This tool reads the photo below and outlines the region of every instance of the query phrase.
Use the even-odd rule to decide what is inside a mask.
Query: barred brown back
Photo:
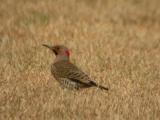
[[[83,72],[71,63],[70,63],[67,61],[62,61],[52,64],[51,68],[51,72],[57,81],[64,87],[71,89],[76,89],[88,87],[91,87],[90,83],[91,81],[89,77]]]

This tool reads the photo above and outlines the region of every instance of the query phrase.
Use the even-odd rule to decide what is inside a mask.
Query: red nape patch
[[[65,55],[70,56],[70,52],[68,50],[64,52],[67,54]]]

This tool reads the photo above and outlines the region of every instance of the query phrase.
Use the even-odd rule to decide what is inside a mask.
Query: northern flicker
[[[69,59],[70,55],[70,52],[68,48],[62,45],[49,46],[49,45],[44,44],[42,45],[50,49],[56,56],[56,57],[52,65],[51,66],[51,72],[57,81],[64,87],[70,89],[74,89],[79,90],[81,88],[97,87],[104,90],[108,90],[109,89],[105,87],[97,84],[93,81],[90,78],[90,77],[73,64],[71,63]]]

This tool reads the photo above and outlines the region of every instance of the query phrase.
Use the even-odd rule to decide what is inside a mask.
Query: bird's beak
[[[54,46],[46,45],[47,44],[42,44],[42,46],[49,48],[51,50],[57,55],[57,52]]]
[[[53,46],[48,45],[44,44],[41,45],[45,47],[46,47],[52,50],[53,50]]]

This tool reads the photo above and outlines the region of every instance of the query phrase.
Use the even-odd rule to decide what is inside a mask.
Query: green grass
[[[160,120],[160,113],[160,39],[160,13],[159,0],[139,0],[121,0],[117,1],[109,0],[66,0],[26,0],[1,0],[0,9],[0,85],[0,119],[3,120],[65,120],[124,120]],[[76,92],[62,89],[52,76],[50,72],[50,65],[55,57],[51,52],[42,46],[43,43],[52,45],[59,44],[64,44],[71,49],[71,61],[81,68],[87,73],[98,83],[110,87],[109,92],[102,91],[94,88],[87,89]]]

